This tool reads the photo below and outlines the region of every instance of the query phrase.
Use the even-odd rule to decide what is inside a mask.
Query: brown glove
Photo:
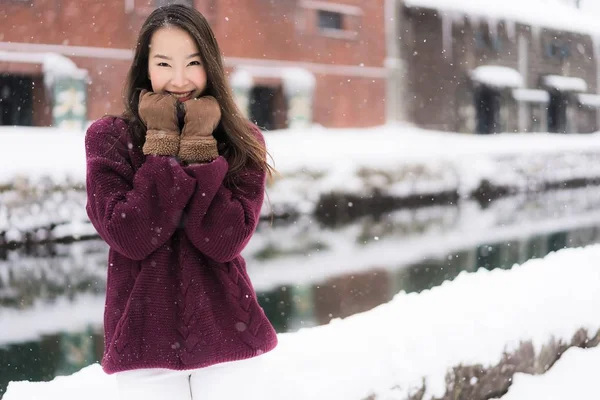
[[[214,160],[219,156],[217,146],[217,142],[212,134],[220,122],[221,114],[220,106],[215,98],[211,96],[206,96],[196,99],[192,99],[183,103],[185,110],[184,124],[181,136],[180,148],[178,153],[180,159],[189,163],[198,162],[208,162]]]
[[[150,155],[175,156],[178,154],[180,142],[177,112],[177,100],[174,96],[142,90],[140,94],[138,108],[140,117],[145,124],[147,129],[145,143],[143,147],[143,154]]]

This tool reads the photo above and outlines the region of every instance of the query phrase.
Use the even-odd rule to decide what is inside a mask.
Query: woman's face
[[[155,31],[151,39],[148,64],[149,78],[154,92],[161,93],[167,93],[177,97],[180,102],[199,97],[207,86],[207,78],[198,47],[192,37],[182,28],[166,26]]]

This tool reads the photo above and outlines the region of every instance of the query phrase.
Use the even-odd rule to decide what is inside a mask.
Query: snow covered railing
[[[488,372],[498,370],[513,373],[523,369],[541,373],[557,359],[555,352],[563,352],[570,344],[583,347],[597,344],[600,325],[598,314],[600,307],[600,268],[596,265],[600,255],[600,245],[585,248],[564,250],[507,270],[480,270],[474,273],[462,273],[453,281],[419,294],[399,294],[390,302],[367,312],[331,322],[327,325],[279,335],[280,345],[273,351],[260,357],[262,362],[231,371],[230,379],[238,385],[249,385],[244,399],[297,399],[360,400],[368,398],[387,399],[409,399],[420,393],[423,399],[439,398],[458,389],[465,391],[477,387],[479,382],[487,382]],[[60,377],[48,383],[10,382],[4,400],[27,400],[41,398],[46,400],[95,399],[117,398],[114,377],[105,375],[96,363],[69,377]],[[522,362],[515,364],[510,354]],[[510,378],[500,382],[510,385]],[[507,388],[499,387],[501,395]]]

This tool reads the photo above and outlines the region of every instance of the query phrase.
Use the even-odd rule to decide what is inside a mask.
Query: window
[[[299,6],[302,10],[299,14],[300,16],[296,25],[296,29],[305,33],[315,34],[319,36],[336,39],[347,40],[356,40],[361,29],[363,10],[358,6],[339,3],[330,1],[316,0],[297,0]]]
[[[343,21],[343,16],[341,13],[337,12],[322,10],[318,10],[318,25],[319,29],[324,30],[329,29],[340,30],[344,30]]]
[[[546,56],[549,58],[553,58],[564,59],[569,58],[570,54],[570,50],[568,44],[560,41],[554,40],[546,43]]]
[[[193,7],[193,0],[155,0],[155,6],[158,7],[164,6],[172,4],[181,4],[186,5],[190,7]]]
[[[500,35],[497,31],[494,35],[487,27],[478,29],[475,33],[475,40],[476,48],[481,50],[488,49],[496,51],[500,51],[502,48],[502,44]]]

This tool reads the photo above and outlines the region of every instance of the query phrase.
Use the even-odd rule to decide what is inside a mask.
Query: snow
[[[474,81],[491,86],[502,88],[504,87],[515,88],[523,86],[523,79],[520,73],[514,69],[506,67],[489,65],[490,66],[480,66],[474,69],[471,73],[471,77]]]
[[[548,87],[556,89],[560,91],[567,91],[586,92],[588,88],[587,84],[584,79],[579,78],[556,75],[548,75],[543,78],[543,83]]]
[[[578,97],[579,101],[582,105],[596,108],[600,108],[600,95],[588,94],[583,94],[583,93],[578,95]]]
[[[286,68],[282,70],[282,74],[284,83],[284,89],[289,96],[293,96],[299,93],[309,93],[313,91],[316,83],[314,75],[306,69],[300,68]]]
[[[406,7],[440,10],[443,15],[465,15],[473,18],[494,21],[512,21],[531,26],[537,29],[542,28],[549,28],[561,31],[588,34],[594,37],[600,36],[600,26],[597,19],[597,15],[568,5],[558,0],[505,0],[501,1],[479,0],[404,0]]]
[[[548,103],[550,99],[550,96],[548,92],[543,90],[533,89],[519,88],[512,91],[515,100],[523,102]]]
[[[235,89],[241,88],[246,89],[250,89],[253,84],[253,79],[251,74],[247,71],[243,69],[236,69],[232,75],[230,79],[231,86]]]
[[[516,374],[513,379],[513,384],[506,395],[501,398],[504,400],[528,400],[533,399],[556,400],[585,399],[600,399],[600,381],[598,377],[598,371],[600,364],[600,347],[589,349],[571,348],[566,351],[555,365],[544,375],[532,376],[521,373]]]
[[[104,296],[78,295],[76,299],[58,298],[51,304],[38,302],[31,307],[26,309],[0,308],[0,325],[2,329],[1,346],[13,343],[20,343],[38,339],[44,335],[59,332],[81,332],[91,324],[101,326],[104,309]]]
[[[423,130],[405,125],[389,125],[368,129],[331,129],[293,130],[269,133],[265,138],[275,161],[275,166],[285,177],[269,187],[268,191],[275,210],[292,206],[304,214],[312,212],[319,197],[324,193],[336,192],[368,196],[377,190],[386,195],[401,197],[416,194],[426,194],[454,191],[465,197],[485,180],[495,184],[513,186],[520,190],[529,190],[546,182],[559,182],[579,176],[600,176],[600,166],[595,159],[600,150],[600,135],[555,135],[542,133],[520,134],[501,134],[490,137]]]
[[[243,85],[253,81],[256,78],[270,78],[281,79],[283,83],[284,89],[288,95],[294,95],[298,92],[304,93],[311,92],[314,88],[316,82],[313,74],[309,71],[303,68],[297,67],[278,67],[250,65],[239,65],[232,78],[232,85],[239,84]]]
[[[47,87],[51,87],[56,78],[61,77],[68,77],[78,79],[88,79],[88,74],[87,70],[78,68],[74,62],[67,57],[54,53],[37,53],[15,52],[0,51],[0,62],[9,62],[32,63],[41,64],[43,69],[44,77],[44,82]]]
[[[563,135],[542,133],[507,133],[486,137],[474,135],[424,130],[408,125],[387,125],[372,128],[356,129],[329,129],[318,127],[267,132],[265,138],[276,168],[282,176],[268,186],[269,201],[264,202],[263,215],[289,209],[308,214],[313,213],[320,196],[333,192],[369,196],[378,191],[384,195],[403,197],[418,194],[433,194],[450,191],[466,197],[485,180],[499,186],[507,185],[518,190],[529,191],[547,183],[556,183],[571,179],[600,178],[600,133]],[[1,127],[0,132],[0,185],[16,188],[61,186],[84,189],[85,185],[84,135],[83,131],[52,128]],[[7,215],[0,211],[0,231],[15,228],[19,231],[50,222],[85,221],[85,214],[74,215],[73,199],[68,202],[55,200],[57,212],[41,216],[37,210],[28,213],[39,214],[33,220],[25,215]],[[1,202],[19,203],[12,193],[0,193]],[[29,159],[24,163],[21,154],[14,148],[28,148]],[[72,191],[72,197],[76,197],[78,191]],[[58,153],[66,155],[56,159]]]
[[[505,352],[513,352],[523,341],[531,341],[537,354],[552,339],[568,342],[579,329],[586,329],[591,336],[600,329],[597,311],[600,307],[600,293],[597,289],[600,276],[596,261],[600,256],[600,245],[580,249],[567,249],[507,270],[480,270],[474,273],[461,273],[455,280],[419,294],[400,292],[393,300],[370,311],[341,320],[337,319],[327,325],[279,335],[280,344],[275,350],[261,356],[261,362],[232,370],[229,379],[239,385],[252,382],[260,392],[247,391],[246,400],[285,398],[290,400],[315,398],[340,399],[363,399],[371,395],[381,398],[405,399],[425,382],[427,388],[424,399],[445,394],[445,375],[453,366],[481,364],[485,367],[497,365]],[[3,400],[25,400],[38,398],[62,400],[85,398],[92,399],[117,398],[114,376],[104,375],[96,363],[69,377],[60,377],[48,383],[11,382]],[[568,367],[559,369],[553,382],[561,382],[562,376],[568,374]],[[584,355],[573,353],[580,361]],[[593,360],[583,360],[590,366]]]

